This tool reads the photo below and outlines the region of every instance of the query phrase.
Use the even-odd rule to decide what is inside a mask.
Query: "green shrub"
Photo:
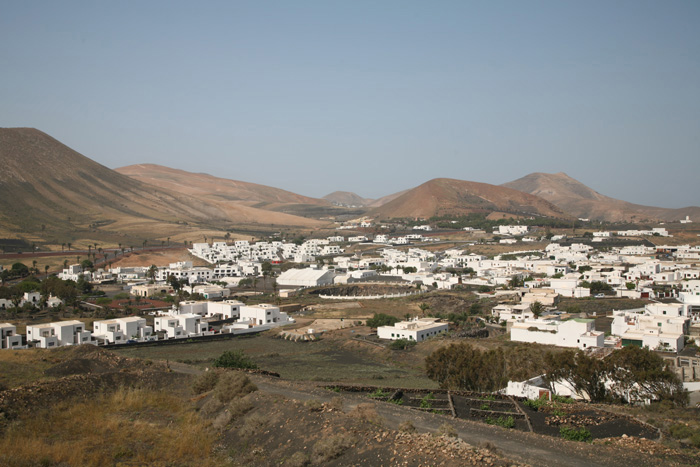
[[[377,388],[376,390],[369,394],[369,397],[374,398],[385,398],[390,396],[391,394],[382,390],[381,388]]]
[[[669,427],[669,432],[671,436],[677,439],[685,439],[689,438],[693,435],[694,431],[691,427],[681,423],[673,425]]]
[[[240,350],[235,350],[233,351],[226,351],[220,356],[213,361],[213,367],[243,369],[256,369],[258,368],[256,364]]]
[[[562,426],[560,429],[560,436],[565,439],[573,441],[588,442],[591,440],[592,436],[589,430],[584,427],[578,428],[578,429],[570,427]]]
[[[406,339],[398,339],[389,344],[389,348],[392,350],[407,350],[407,349],[416,345],[416,342],[412,340]]]
[[[512,416],[505,417],[501,416],[495,418],[487,417],[485,420],[487,424],[495,425],[510,429],[515,427],[515,422]]]
[[[700,431],[696,431],[690,438],[690,442],[693,447],[696,448],[700,449]]]
[[[372,328],[376,328],[382,326],[392,326],[400,320],[393,316],[388,315],[383,313],[378,313],[380,314],[375,313],[373,318],[367,320],[366,325]]]
[[[429,409],[433,407],[432,405],[432,401],[436,399],[432,393],[428,393],[425,397],[422,398],[420,404],[420,408],[427,409]]]
[[[565,396],[561,396],[554,394],[556,395],[552,395],[552,399],[553,401],[565,404],[570,404],[574,402],[574,401],[571,397]]]
[[[544,395],[538,399],[530,399],[523,401],[524,406],[525,405],[533,410],[537,411],[543,406],[547,404],[547,400],[545,395]]]

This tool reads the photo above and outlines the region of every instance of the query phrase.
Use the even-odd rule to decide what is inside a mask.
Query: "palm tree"
[[[44,266],[46,278],[48,278],[48,275],[49,265],[46,265]]]
[[[419,306],[420,311],[421,309],[422,316],[424,316],[426,311],[430,308],[430,305],[424,302],[422,302]]]
[[[62,250],[63,253],[66,244],[65,242],[61,244]]]
[[[70,251],[71,249],[72,243],[68,242],[67,245],[68,250]]]

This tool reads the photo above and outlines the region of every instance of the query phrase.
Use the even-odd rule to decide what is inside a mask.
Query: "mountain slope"
[[[216,201],[231,201],[244,205],[262,208],[287,204],[330,205],[327,201],[296,194],[285,190],[258,184],[221,178],[201,173],[193,173],[154,164],[139,164],[114,169],[119,173],[149,185],[163,188],[199,198],[204,198]]]
[[[344,206],[358,206],[360,207],[367,206],[375,200],[367,198],[363,198],[355,193],[344,191],[336,191],[329,194],[322,198],[334,204]]]
[[[283,224],[304,225],[309,220],[280,214],[271,219],[266,211],[228,206],[193,198],[184,194],[153,187],[116,172],[80,154],[41,131],[29,128],[0,128],[0,163],[3,168],[0,172],[0,219],[6,232],[37,232],[45,229],[69,230],[98,224],[150,233],[148,225],[152,223],[178,225],[187,223],[227,225],[238,220],[271,224],[278,220]]]
[[[519,215],[529,215],[551,217],[567,217],[562,211],[550,203],[540,198],[511,189],[482,183],[451,179],[441,178],[431,180],[413,189],[409,190],[395,199],[371,211],[369,215],[379,219],[398,218],[429,218],[434,216],[453,215],[463,215],[475,212],[489,213],[499,211]]]
[[[657,220],[671,221],[682,219],[687,215],[696,220],[700,220],[700,207],[692,207],[673,209],[654,207],[635,204],[605,196],[595,191],[564,173],[549,174],[545,173],[533,173],[511,182],[500,185],[541,197],[549,201],[574,217],[595,219],[613,222],[628,221]]]

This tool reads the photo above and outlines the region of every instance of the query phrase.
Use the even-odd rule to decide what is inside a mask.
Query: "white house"
[[[177,338],[181,338],[191,336],[197,336],[207,331],[207,324],[203,322],[201,315],[190,313],[172,315],[160,317],[156,317],[154,321],[155,331],[164,331],[168,339]]]
[[[93,343],[91,332],[85,330],[85,323],[75,320],[65,321],[33,325],[28,325],[26,331],[27,343],[34,342],[36,348],[50,348],[67,345],[75,345],[89,343]]]
[[[498,319],[498,321],[509,321],[513,320],[534,318],[534,315],[531,310],[529,302],[524,304],[511,305],[509,304],[499,304],[492,308],[492,316]]]
[[[93,337],[103,339],[107,344],[120,343],[124,343],[129,340],[143,341],[154,340],[153,328],[147,325],[146,318],[135,317],[129,317],[106,320],[96,321],[93,324]]]
[[[239,322],[250,324],[254,326],[265,325],[271,325],[275,326],[287,324],[295,322],[285,313],[280,311],[279,307],[268,304],[261,304],[257,305],[244,305],[240,307],[240,315]]]
[[[522,225],[498,225],[497,233],[502,235],[506,234],[507,235],[511,235],[515,236],[527,234],[528,230],[528,226]]]
[[[511,341],[536,343],[583,349],[593,347],[604,347],[604,333],[595,330],[594,320],[574,318],[569,320],[549,319],[527,319],[515,322],[511,328]]]
[[[420,342],[426,339],[448,331],[448,323],[438,322],[437,318],[418,318],[408,321],[401,321],[396,323],[392,326],[381,326],[377,328],[377,334],[380,339],[388,339],[392,340],[405,339],[416,342]]]
[[[621,337],[623,346],[632,345],[654,349],[668,350],[678,352],[684,348],[684,335],[690,319],[683,315],[685,307],[679,304],[651,304],[646,306],[643,314],[632,310],[615,311],[611,329],[613,335]]]
[[[323,285],[332,285],[335,274],[332,270],[324,269],[307,268],[305,269],[290,269],[282,273],[277,279],[277,283],[284,286],[311,287]]]
[[[16,333],[16,326],[8,323],[0,323],[0,349],[13,349],[22,348],[22,337]]]

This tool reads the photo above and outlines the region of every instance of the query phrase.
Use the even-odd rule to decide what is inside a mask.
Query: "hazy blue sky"
[[[151,163],[279,187],[310,196],[322,196],[334,190],[354,191],[365,197],[378,197],[420,184],[432,178],[446,177],[500,184],[534,172],[564,172],[606,195],[639,203],[671,207],[700,204],[700,1],[561,1],[261,1],[184,2],[166,1],[0,1],[0,127],[30,126],[40,129],[87,156],[111,168],[138,163]]]

